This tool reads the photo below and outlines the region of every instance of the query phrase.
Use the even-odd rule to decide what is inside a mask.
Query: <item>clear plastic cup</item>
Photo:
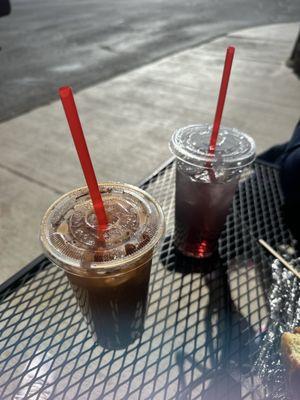
[[[220,127],[216,148],[213,155],[208,152],[212,127],[206,124],[183,127],[173,133],[170,143],[170,150],[176,157],[176,185],[175,220],[175,247],[182,253],[188,256],[202,258],[211,256],[216,248],[218,239],[223,228],[242,171],[249,166],[255,160],[255,143],[251,137],[233,128]]]
[[[40,238],[45,253],[54,263],[65,271],[76,296],[78,304],[89,327],[97,342],[105,348],[114,349],[126,347],[142,334],[147,307],[148,287],[153,253],[164,233],[164,217],[160,206],[148,193],[136,187],[125,184],[108,182],[99,185],[108,219],[108,229],[103,233],[98,230],[97,221],[87,187],[79,188],[59,198],[46,212],[41,224]]]

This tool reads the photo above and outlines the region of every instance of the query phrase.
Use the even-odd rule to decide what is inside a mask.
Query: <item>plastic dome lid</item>
[[[40,237],[45,253],[57,265],[70,272],[80,275],[88,273],[89,277],[93,273],[98,274],[104,274],[120,268],[124,270],[128,265],[132,265],[140,259],[151,258],[153,249],[162,237],[164,230],[164,217],[160,206],[148,193],[136,187],[125,184],[108,182],[99,185],[107,215],[109,224],[107,230],[99,235],[97,221],[87,187],[80,188],[66,194],[60,198],[48,209],[43,218],[41,225]]]
[[[242,168],[252,163],[255,158],[255,142],[250,136],[234,128],[220,127],[215,153],[210,155],[208,152],[211,134],[212,126],[206,124],[201,125],[193,125],[177,129],[173,134],[169,146],[171,151],[177,158],[186,163],[198,166],[207,166],[207,163],[213,167],[220,166],[225,169]]]

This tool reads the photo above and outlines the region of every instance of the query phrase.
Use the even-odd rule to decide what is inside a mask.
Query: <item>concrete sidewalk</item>
[[[168,143],[172,131],[178,127],[199,122],[213,121],[214,113],[226,47],[230,44],[236,45],[236,52],[224,115],[223,124],[244,130],[255,138],[259,152],[277,143],[288,140],[299,117],[300,103],[300,82],[284,64],[291,51],[299,28],[298,22],[254,28],[236,32],[201,46],[184,51],[87,89],[76,94],[79,111],[99,180],[117,180],[135,183],[148,174],[169,156]],[[0,180],[2,189],[0,201],[1,224],[0,229],[1,260],[0,265],[0,282],[6,279],[40,253],[38,238],[39,222],[46,208],[62,193],[75,187],[84,185],[84,180],[78,163],[60,102],[57,101],[0,125],[1,144],[0,155]]]

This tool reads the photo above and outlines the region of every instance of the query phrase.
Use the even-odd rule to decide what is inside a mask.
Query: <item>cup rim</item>
[[[148,193],[142,189],[133,185],[117,182],[110,181],[106,182],[98,183],[99,188],[110,187],[127,189],[127,192],[134,196],[134,192],[138,195],[142,195],[146,200],[154,205],[157,213],[159,222],[156,233],[146,245],[132,254],[115,260],[105,261],[100,262],[96,261],[92,262],[89,267],[82,267],[80,259],[71,258],[57,250],[55,246],[50,241],[46,231],[48,218],[58,204],[68,197],[80,192],[84,193],[88,193],[88,188],[85,186],[72,190],[59,197],[46,211],[42,219],[40,231],[40,241],[45,254],[51,261],[64,270],[75,275],[88,276],[103,274],[103,275],[119,271],[121,272],[126,270],[135,264],[138,259],[142,258],[149,252],[152,258],[152,254],[153,250],[160,241],[165,231],[165,221],[163,212],[159,203]],[[125,268],[120,269],[121,265]]]
[[[225,156],[222,160],[214,154],[205,153],[197,154],[189,150],[178,143],[178,137],[189,130],[196,130],[206,132],[211,132],[212,126],[208,124],[193,124],[176,129],[173,133],[169,143],[169,148],[172,154],[179,160],[190,165],[207,169],[214,169],[219,166],[226,170],[231,170],[248,167],[255,160],[256,154],[255,155],[256,148],[254,139],[252,137],[236,128],[229,128],[224,126],[220,126],[220,130],[219,137],[221,137],[225,132],[237,137],[239,135],[249,143],[249,148],[247,153],[231,159]]]

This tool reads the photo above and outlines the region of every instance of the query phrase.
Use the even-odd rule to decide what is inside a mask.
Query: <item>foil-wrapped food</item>
[[[272,264],[272,282],[269,295],[270,321],[268,328],[261,342],[257,360],[254,367],[254,371],[258,375],[265,390],[267,400],[300,400],[300,369],[297,371],[297,362],[300,368],[300,358],[296,361],[298,350],[300,355],[300,349],[296,348],[298,341],[300,321],[300,283],[299,279],[286,269],[282,265],[277,259]],[[293,358],[288,355],[294,350]]]

